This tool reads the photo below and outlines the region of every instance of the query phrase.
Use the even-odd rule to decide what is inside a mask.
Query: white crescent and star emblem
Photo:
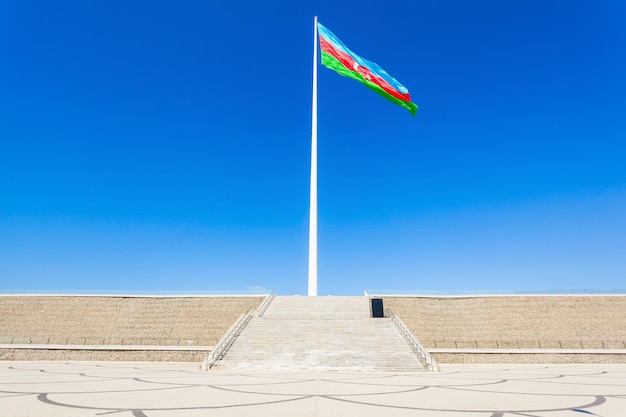
[[[368,68],[366,67],[362,67],[356,62],[354,62],[353,67],[354,71],[358,72],[360,74],[367,80],[372,80],[372,76]]]

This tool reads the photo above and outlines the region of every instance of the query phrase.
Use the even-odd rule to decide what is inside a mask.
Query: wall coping
[[[188,295],[157,295],[121,294],[44,294],[40,294],[36,293],[30,294],[23,293],[15,294],[1,293],[0,297],[99,297],[106,298],[104,297],[115,298],[260,298],[267,297],[269,294],[238,294],[228,295],[224,294],[214,295],[209,294],[203,295],[196,295],[192,294]]]
[[[466,349],[462,348],[458,349],[452,348],[431,348],[426,350],[430,353],[442,353],[465,354],[615,354],[619,355],[626,354],[626,349]]]
[[[454,295],[431,295],[409,294],[370,294],[371,297],[382,298],[492,298],[515,297],[522,297],[526,298],[531,297],[554,297],[621,297],[626,297],[626,294],[558,294],[553,294],[482,294]]]
[[[213,350],[214,346],[170,346],[148,345],[68,345],[46,344],[0,344],[0,349],[16,349],[39,350],[83,350],[126,351],[209,351]]]

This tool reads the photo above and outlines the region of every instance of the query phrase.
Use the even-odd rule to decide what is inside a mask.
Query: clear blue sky
[[[420,290],[462,291],[473,290],[620,289],[626,288],[626,3],[622,1],[268,1],[7,1],[0,2],[0,290],[229,291],[276,289],[279,294],[306,294],[313,15],[355,52],[379,64],[408,88],[419,109],[416,118],[359,84],[324,68],[319,68],[319,294],[358,294],[364,289],[410,292]]]

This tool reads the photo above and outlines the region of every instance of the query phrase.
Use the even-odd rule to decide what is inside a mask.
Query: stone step
[[[283,297],[277,296],[262,317],[253,318],[225,355],[216,365],[221,368],[246,369],[285,369],[364,370],[415,371],[424,369],[389,319],[370,317],[369,300],[364,297]]]

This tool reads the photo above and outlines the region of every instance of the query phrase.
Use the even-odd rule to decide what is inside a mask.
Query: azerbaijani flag
[[[317,24],[318,28],[322,59],[322,64],[327,67],[346,77],[354,79],[360,82],[377,93],[396,104],[401,106],[410,111],[414,117],[419,106],[411,102],[410,96],[408,90],[401,84],[375,63],[367,60],[357,55],[348,48],[330,31],[318,22]]]

